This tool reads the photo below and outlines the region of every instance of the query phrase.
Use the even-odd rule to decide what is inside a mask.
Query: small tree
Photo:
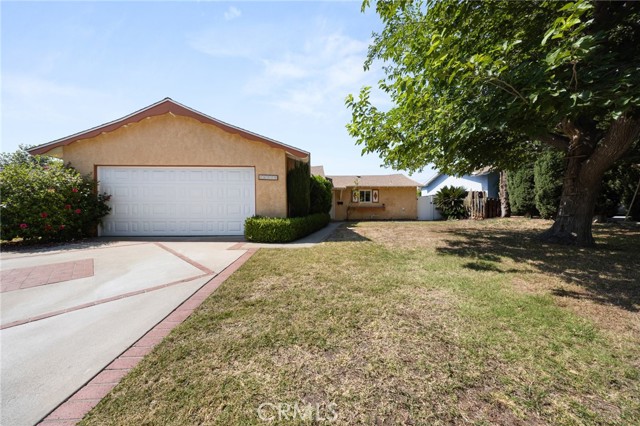
[[[0,186],[2,193],[1,210],[2,214],[1,229],[3,241],[21,238],[26,241],[42,242],[70,240],[93,235],[102,218],[111,210],[106,203],[110,197],[105,194],[97,194],[96,182],[91,179],[81,176],[79,172],[58,162],[42,165],[37,162],[22,161],[6,165],[0,173]]]
[[[550,149],[546,149],[535,162],[534,169],[535,199],[535,205],[541,216],[546,219],[555,218],[557,214],[562,192],[562,179],[564,172],[564,165],[563,154]]]
[[[289,209],[289,217],[301,217],[309,214],[310,202],[310,169],[308,163],[296,162],[294,166],[287,174],[287,193]]]
[[[333,184],[327,179],[320,176],[311,176],[310,181],[310,214],[321,213],[330,213],[332,202],[332,192]]]
[[[42,166],[57,163],[62,164],[61,160],[53,157],[37,155],[33,156],[26,151],[33,146],[20,143],[19,149],[11,153],[0,153],[0,167],[3,168],[11,164],[38,164]]]
[[[507,183],[512,214],[530,216],[537,214],[535,202],[534,173],[533,165],[530,164],[509,172],[507,178]]]
[[[462,187],[449,186],[445,186],[436,193],[434,200],[436,207],[447,220],[454,219],[461,219],[467,217],[467,211],[464,205],[464,201],[467,195],[466,189]]]

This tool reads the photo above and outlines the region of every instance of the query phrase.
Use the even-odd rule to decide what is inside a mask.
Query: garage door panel
[[[100,184],[100,191],[110,193],[112,197],[109,203],[113,211],[105,218],[102,228],[102,235],[118,236],[137,235],[241,235],[244,230],[244,220],[255,214],[255,173],[253,168],[224,168],[128,167],[98,167],[98,177]]]

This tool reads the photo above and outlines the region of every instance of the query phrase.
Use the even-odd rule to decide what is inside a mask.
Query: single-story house
[[[494,171],[489,167],[477,170],[470,174],[458,177],[440,173],[437,174],[424,184],[421,191],[422,196],[426,196],[435,195],[443,186],[462,186],[468,191],[482,191],[486,192],[488,198],[498,198],[499,188],[499,173]]]
[[[420,184],[401,174],[381,175],[343,176],[329,175],[325,176],[333,182],[333,188],[331,218],[335,220],[417,220],[417,190]],[[312,167],[312,174],[317,175],[325,170]]]
[[[134,113],[88,130],[34,147],[28,152],[58,157],[84,174],[90,175],[99,182],[99,191],[110,194],[112,211],[105,219],[99,233],[104,236],[243,235],[245,218],[255,215],[286,217],[288,209],[286,185],[286,172],[297,162],[309,163],[310,153],[223,122],[183,105],[171,99],[167,98]]]

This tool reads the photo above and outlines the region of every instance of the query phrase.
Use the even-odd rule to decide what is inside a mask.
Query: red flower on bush
[[[65,225],[60,225],[59,228],[60,230],[64,230],[65,229]]]
[[[81,209],[76,209],[75,212],[76,214],[80,214],[81,213]]]
[[[46,225],[45,226],[45,230],[46,230],[48,231],[52,229],[52,226],[48,224]]]
[[[77,193],[78,191],[78,189],[77,188],[73,188],[72,191],[72,192]]]
[[[42,218],[46,218],[48,215],[48,213],[44,212],[40,214]]]
[[[65,207],[65,209],[69,210],[71,209],[71,205],[70,204],[66,204]]]
[[[28,226],[26,223],[22,223],[19,225],[21,229],[25,229],[29,227]]]

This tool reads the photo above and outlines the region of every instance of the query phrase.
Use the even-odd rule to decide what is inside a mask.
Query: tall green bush
[[[517,215],[533,216],[538,213],[536,208],[535,199],[534,174],[534,167],[532,163],[528,165],[524,165],[520,168],[509,172],[507,176],[507,187],[509,195],[509,200],[512,214]]]
[[[555,218],[559,207],[562,190],[564,167],[565,162],[563,158],[563,153],[550,149],[546,149],[537,159],[534,166],[535,204],[542,218]]]
[[[320,176],[311,176],[310,181],[310,214],[321,213],[329,213],[332,205],[332,192],[333,184],[327,179]]]
[[[308,163],[296,162],[294,167],[287,172],[287,193],[290,217],[301,217],[309,214],[310,204],[310,169]]]
[[[461,219],[467,217],[467,211],[464,205],[464,201],[467,195],[466,189],[462,187],[448,186],[443,186],[436,194],[434,200],[436,207],[446,219]]]
[[[40,164],[39,162],[20,161],[6,165],[0,173],[0,189],[2,194],[1,213],[1,231],[3,240],[11,240],[17,238],[33,242],[64,241],[93,235],[102,218],[111,210],[106,203],[110,197],[105,194],[97,194],[96,183],[91,179],[81,176],[79,172],[72,168],[59,163]]]

